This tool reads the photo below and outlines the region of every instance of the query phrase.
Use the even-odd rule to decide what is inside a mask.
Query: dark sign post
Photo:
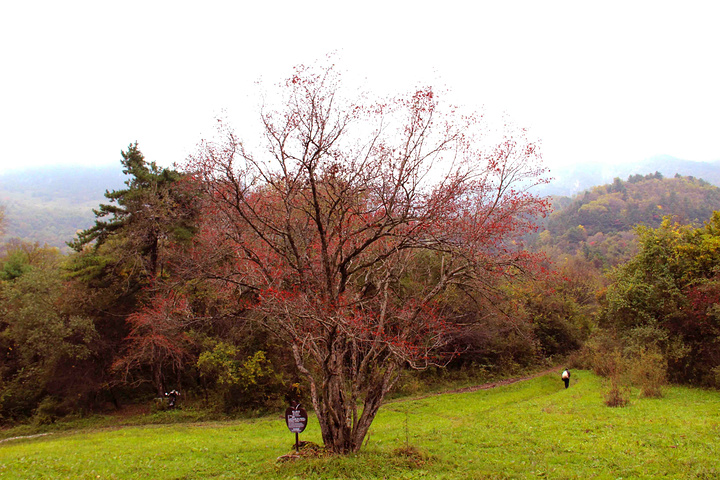
[[[299,433],[303,432],[307,424],[307,413],[305,409],[301,408],[299,404],[298,404],[293,407],[288,407],[285,413],[286,423],[290,431],[291,432],[295,433],[296,439],[296,452],[299,452]]]

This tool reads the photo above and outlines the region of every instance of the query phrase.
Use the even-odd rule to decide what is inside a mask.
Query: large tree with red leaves
[[[296,68],[295,74],[281,86],[279,108],[266,107],[261,114],[267,148],[253,151],[223,124],[218,140],[203,142],[187,166],[206,190],[204,224],[187,259],[197,258],[207,276],[226,297],[246,302],[253,315],[290,348],[298,370],[309,384],[310,395],[326,447],[335,453],[357,452],[382,402],[404,366],[420,368],[443,361],[451,328],[437,300],[450,288],[483,294],[500,276],[519,275],[536,265],[538,260],[521,248],[520,237],[534,228],[533,219],[548,212],[548,203],[527,191],[543,175],[537,145],[526,140],[522,131],[501,138],[489,148],[483,147],[483,125],[480,117],[460,114],[441,105],[434,91],[429,88],[383,102],[349,101],[341,94],[340,77],[334,69]],[[223,263],[206,261],[223,251]]]

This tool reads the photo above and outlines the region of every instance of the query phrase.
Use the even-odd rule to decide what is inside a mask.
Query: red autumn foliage
[[[113,364],[113,369],[122,374],[129,383],[129,377],[137,370],[148,364],[152,371],[152,379],[158,395],[162,395],[165,390],[164,370],[169,367],[175,372],[179,372],[189,358],[189,340],[184,332],[190,317],[189,303],[181,296],[173,293],[167,294],[158,293],[140,310],[128,316],[127,321],[130,326],[130,332],[126,340],[126,349],[123,356]]]
[[[262,111],[267,149],[253,152],[222,122],[217,142],[203,142],[186,167],[200,183],[206,203],[202,229],[188,258],[195,258],[206,279],[235,293],[226,299],[252,298],[252,314],[291,349],[299,372],[306,377],[326,447],[339,453],[359,450],[378,409],[405,364],[418,368],[443,363],[442,350],[449,340],[450,324],[436,302],[449,287],[484,292],[501,276],[519,275],[535,268],[539,259],[523,250],[521,236],[534,228],[533,218],[548,212],[549,204],[528,191],[543,176],[537,145],[528,141],[520,130],[488,150],[481,147],[483,127],[478,116],[456,114],[454,108],[444,108],[431,88],[383,102],[346,101],[341,92],[339,75],[332,69],[317,71],[300,66],[282,88],[280,108]],[[206,261],[222,251],[223,262]]]

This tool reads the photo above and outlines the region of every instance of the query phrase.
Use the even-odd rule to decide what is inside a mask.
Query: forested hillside
[[[71,240],[79,230],[89,227],[93,223],[94,217],[92,210],[103,200],[106,189],[114,189],[120,187],[125,179],[119,166],[96,168],[86,167],[48,167],[13,171],[0,174],[0,203],[5,209],[5,232],[0,241],[4,241],[10,238],[18,238],[60,248],[63,252],[68,250],[65,243]]]
[[[633,228],[638,224],[653,228],[659,227],[664,217],[669,216],[675,222],[699,226],[710,218],[714,210],[720,209],[720,189],[702,179],[680,175],[670,178],[663,178],[662,174],[657,173],[647,175],[633,174],[624,181],[617,177],[612,184],[597,186],[573,197],[554,197],[553,202],[555,210],[545,222],[545,230],[539,236],[538,247],[557,257],[562,254],[575,254],[580,252],[587,258],[604,267],[615,265],[630,258],[635,252]]]

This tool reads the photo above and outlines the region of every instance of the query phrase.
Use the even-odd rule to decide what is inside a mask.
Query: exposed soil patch
[[[552,373],[557,372],[558,367],[554,367],[545,371],[535,373],[527,376],[516,378],[506,379],[479,385],[467,387],[460,389],[442,392],[441,392],[436,395],[451,393],[467,393],[476,391],[489,389],[531,379],[546,375]]]
[[[35,438],[44,436],[51,435],[51,433],[43,433],[41,434],[30,435],[24,436],[20,436],[8,438],[0,440],[0,443],[16,440],[27,439]]]
[[[523,377],[511,378],[463,388],[438,392],[414,397],[400,398],[392,400],[386,403],[410,401],[446,394],[465,393],[490,389],[522,381],[524,381],[543,376],[548,374],[557,373],[559,378],[560,372],[559,374],[560,367],[554,367],[549,369],[531,374]]]

